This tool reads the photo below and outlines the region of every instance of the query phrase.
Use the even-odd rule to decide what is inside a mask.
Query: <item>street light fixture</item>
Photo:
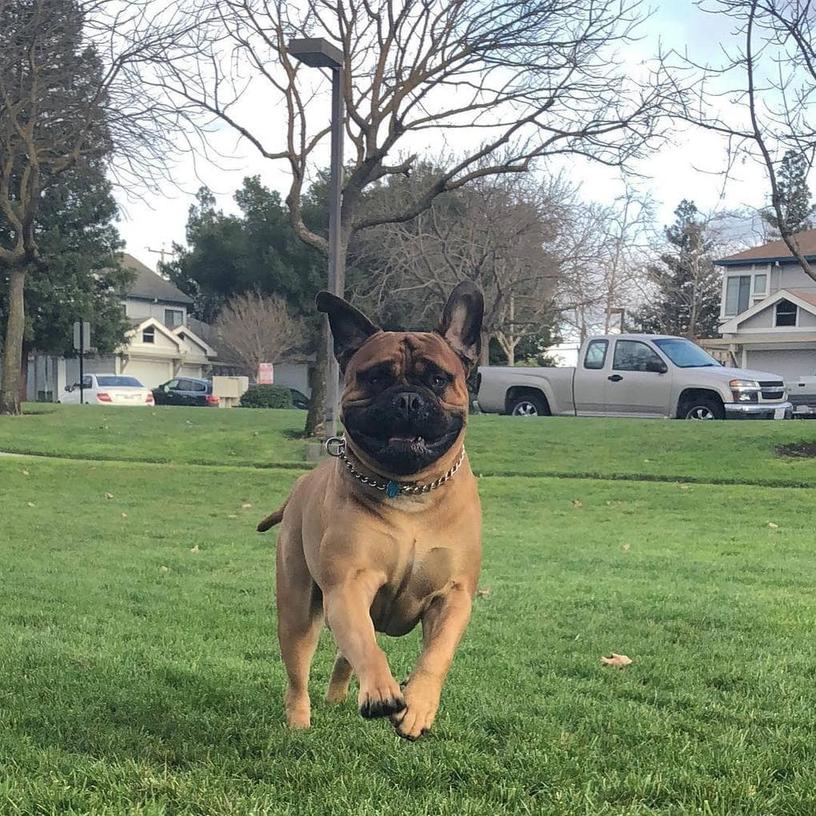
[[[329,200],[329,234],[328,291],[339,297],[343,297],[345,285],[345,271],[341,253],[339,230],[340,226],[343,153],[343,134],[342,130],[344,111],[341,81],[344,59],[342,51],[323,38],[292,39],[287,46],[290,56],[311,67],[328,68],[332,71],[331,143]],[[331,333],[327,331],[326,399],[324,429],[327,438],[336,435],[339,397],[339,367],[334,355]]]

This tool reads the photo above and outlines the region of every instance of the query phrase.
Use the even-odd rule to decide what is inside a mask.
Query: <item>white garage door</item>
[[[797,379],[801,376],[813,376],[816,372],[816,350],[748,350],[747,355],[747,368],[776,374],[785,380]]]
[[[121,374],[136,377],[145,387],[153,388],[169,380],[173,377],[173,366],[172,361],[150,361],[135,359],[130,359],[121,367]]]
[[[203,366],[199,365],[182,365],[177,375],[180,376],[201,379],[203,378]]]

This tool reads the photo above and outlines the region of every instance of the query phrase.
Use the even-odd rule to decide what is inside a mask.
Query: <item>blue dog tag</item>
[[[390,498],[395,498],[399,494],[400,490],[399,484],[394,481],[389,481],[386,486],[386,495]]]

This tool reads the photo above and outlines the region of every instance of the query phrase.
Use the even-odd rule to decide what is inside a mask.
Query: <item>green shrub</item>
[[[241,407],[258,408],[293,408],[292,396],[290,389],[282,386],[270,385],[263,384],[255,386],[251,388],[242,395],[240,402]]]

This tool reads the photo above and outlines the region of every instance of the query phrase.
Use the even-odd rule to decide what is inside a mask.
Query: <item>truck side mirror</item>
[[[668,369],[667,365],[661,360],[648,360],[646,364],[646,371],[653,373],[663,374],[667,373]]]

